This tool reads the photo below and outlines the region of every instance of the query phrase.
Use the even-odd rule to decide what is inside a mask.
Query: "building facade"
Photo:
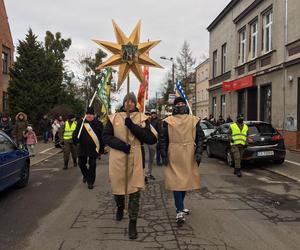
[[[5,7],[4,0],[0,0],[0,49],[2,58],[1,62],[0,75],[0,112],[7,112],[8,110],[8,98],[7,91],[10,78],[9,73],[9,68],[12,66],[13,62],[14,47],[12,38],[9,25],[8,19]]]
[[[196,67],[195,69],[196,79],[196,102],[195,107],[196,105],[196,110],[195,114],[197,117],[201,117],[203,119],[209,116],[209,95],[208,91],[209,85],[209,59],[207,59]]]
[[[287,148],[300,148],[300,31],[299,27],[300,17],[299,13],[300,5],[300,0],[232,0],[208,27],[210,34],[210,78],[209,82],[210,112],[216,115],[224,112],[234,118],[238,114],[242,113],[247,120],[260,120],[272,123],[276,128],[282,132],[286,139]]]

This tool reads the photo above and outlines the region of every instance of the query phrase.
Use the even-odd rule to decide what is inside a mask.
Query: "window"
[[[222,95],[221,98],[221,114],[224,119],[226,116],[226,95]]]
[[[272,33],[273,15],[272,10],[263,15],[263,52],[266,53],[272,50]]]
[[[246,29],[243,29],[243,30],[239,32],[239,62],[240,64],[244,64],[246,61],[246,44],[247,40],[246,35]]]
[[[217,97],[213,97],[212,102],[212,113],[215,118],[217,114]]]
[[[7,92],[3,92],[3,110],[4,112],[8,112],[8,96]]]
[[[15,148],[15,147],[12,142],[8,140],[5,136],[1,135],[0,136],[0,153],[5,153],[13,151]]]
[[[238,114],[242,114],[245,115],[246,113],[246,94],[245,90],[242,90],[238,92]]]
[[[8,54],[6,52],[2,52],[2,71],[4,74],[8,74],[9,64],[8,58]]]
[[[250,25],[250,33],[251,31],[250,40],[250,51],[251,59],[253,59],[257,57],[257,52],[258,36],[258,22],[256,21]]]
[[[213,52],[213,77],[216,77],[217,75],[217,50]]]
[[[226,60],[227,48],[227,44],[225,43],[222,47],[222,73],[223,75],[226,71]]]

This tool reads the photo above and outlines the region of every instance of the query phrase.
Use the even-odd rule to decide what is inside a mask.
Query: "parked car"
[[[214,132],[215,132],[216,129],[210,122],[206,121],[202,121],[201,120],[200,125],[205,135],[204,144],[203,142],[203,147],[206,148],[207,140],[208,137]]]
[[[21,188],[27,185],[29,179],[30,161],[29,155],[28,151],[23,149],[19,149],[13,140],[3,132],[0,132],[0,191],[1,191],[11,186],[15,185],[20,188]]]
[[[252,139],[245,149],[242,159],[243,162],[271,161],[277,164],[282,164],[285,160],[286,151],[283,137],[271,124],[263,122],[249,121],[245,122],[249,127],[249,138]],[[206,149],[208,157],[218,157],[226,160],[228,165],[233,166],[234,164],[234,160],[230,148],[229,134],[230,124],[228,123],[223,125],[222,125],[213,133],[209,136],[207,143],[207,147]]]

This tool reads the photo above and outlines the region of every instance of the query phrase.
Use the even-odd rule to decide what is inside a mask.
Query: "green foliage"
[[[80,109],[82,104],[77,101],[72,93],[67,93],[63,85],[64,75],[64,70],[63,61],[65,57],[65,53],[69,48],[71,44],[71,39],[66,40],[61,38],[61,34],[57,32],[54,36],[51,32],[47,31],[44,45],[37,40],[37,36],[35,36],[30,28],[24,40],[19,42],[17,49],[17,57],[14,66],[11,68],[10,73],[11,78],[8,90],[10,112],[12,116],[21,111],[25,112],[28,116],[31,123],[37,124],[40,118],[55,106],[64,103],[76,106]]]

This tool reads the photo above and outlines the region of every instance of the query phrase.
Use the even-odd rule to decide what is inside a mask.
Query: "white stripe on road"
[[[290,163],[295,165],[300,166],[300,163],[292,161],[286,160],[285,161],[285,162]]]
[[[44,171],[46,171],[57,172],[61,170],[58,168],[44,168],[42,169],[32,169],[31,172]]]
[[[282,181],[278,181],[272,180],[268,178],[264,177],[260,177],[256,179],[259,180],[269,184],[281,184],[290,183],[288,182]]]
[[[56,147],[51,147],[53,148],[49,148],[43,151],[37,153],[45,154],[43,153],[45,153],[55,148]]]

